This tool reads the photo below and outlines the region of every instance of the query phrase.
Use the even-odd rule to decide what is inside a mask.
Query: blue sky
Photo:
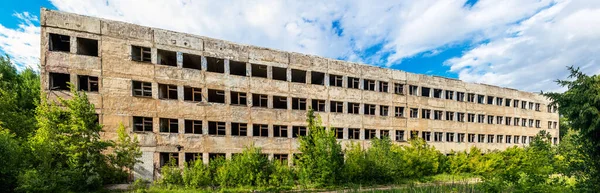
[[[36,68],[39,61],[39,11],[40,7],[99,17],[217,38],[235,42],[316,55],[412,72],[460,79],[465,81],[489,84],[535,92],[562,90],[552,81],[567,76],[566,66],[574,65],[582,68],[588,74],[600,74],[598,53],[600,53],[600,0],[447,0],[387,1],[353,0],[336,2],[311,0],[299,1],[261,0],[252,1],[216,0],[199,1],[185,0],[156,0],[150,1],[120,0],[24,0],[0,2],[0,53],[9,55],[20,68],[30,67]]]

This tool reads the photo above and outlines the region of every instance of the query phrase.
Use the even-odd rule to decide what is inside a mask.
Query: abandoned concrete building
[[[297,138],[310,132],[306,127],[306,111],[311,107],[322,119],[322,123],[336,133],[343,147],[354,141],[368,147],[369,139],[389,136],[395,143],[404,144],[410,137],[421,137],[444,153],[465,150],[473,146],[484,149],[504,149],[510,146],[527,144],[541,130],[547,130],[552,136],[553,143],[558,143],[558,115],[556,107],[550,106],[546,98],[538,94],[495,86],[463,82],[458,80],[418,74],[308,55],[234,43],[205,37],[51,10],[41,9],[41,82],[45,97],[54,100],[58,97],[69,98],[68,81],[85,92],[96,108],[100,123],[104,125],[103,139],[116,139],[116,128],[122,123],[139,138],[143,150],[142,162],[136,166],[136,177],[151,179],[155,177],[160,166],[172,159],[182,165],[187,161],[202,159],[205,163],[217,156],[229,157],[242,151],[244,147],[253,144],[259,147],[271,159],[292,160],[299,146]]]

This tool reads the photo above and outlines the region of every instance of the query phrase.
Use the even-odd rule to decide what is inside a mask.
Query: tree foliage
[[[0,56],[0,126],[13,132],[17,138],[24,139],[30,135],[36,129],[35,120],[35,109],[39,103],[40,91],[40,81],[38,73],[31,69],[26,69],[20,72],[18,72],[11,62],[9,57]]]

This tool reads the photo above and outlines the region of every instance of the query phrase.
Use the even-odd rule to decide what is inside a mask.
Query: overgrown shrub
[[[207,165],[205,165],[201,159],[198,159],[193,162],[189,163],[191,164],[186,163],[185,167],[183,170],[183,182],[186,188],[200,188],[209,186],[211,183],[211,176],[209,168]]]
[[[294,184],[294,179],[295,175],[293,169],[287,165],[287,162],[280,162],[276,160],[275,160],[271,162],[272,166],[272,172],[269,176],[269,185],[273,187],[277,187],[281,189],[290,189]]]
[[[262,187],[268,185],[268,177],[272,170],[271,165],[267,157],[261,154],[260,148],[251,146],[244,149],[244,150],[241,154],[233,156],[231,160],[226,161],[224,165],[217,170],[217,179],[221,187],[234,187],[249,186]]]
[[[169,189],[184,185],[183,182],[182,170],[177,166],[177,164],[173,158],[168,164],[164,165],[161,169],[161,177],[158,181],[157,183],[168,188]]]

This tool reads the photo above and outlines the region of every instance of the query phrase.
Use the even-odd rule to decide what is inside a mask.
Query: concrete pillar
[[[230,64],[229,66],[230,61],[229,59],[225,59],[224,62],[224,74],[230,74]]]
[[[177,66],[178,68],[182,68],[183,62],[183,53],[181,52],[176,52],[176,60]]]
[[[206,71],[207,69],[207,60],[205,56],[201,56],[201,69],[202,71]]]
[[[247,76],[251,77],[252,75],[252,67],[251,63],[246,63],[246,76]]]

